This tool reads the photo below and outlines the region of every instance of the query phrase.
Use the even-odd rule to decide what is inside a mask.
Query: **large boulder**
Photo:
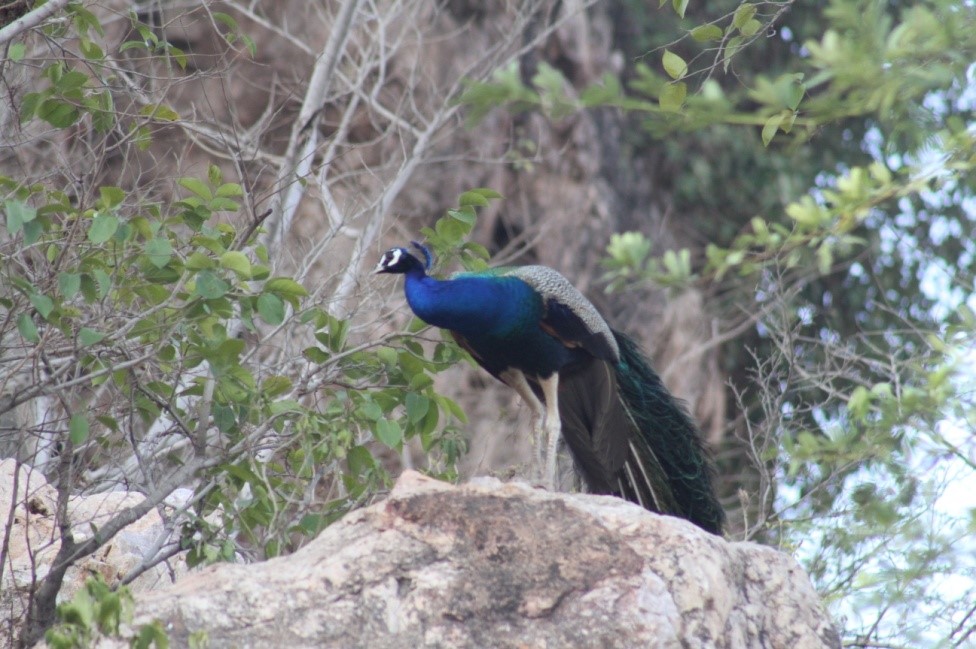
[[[11,459],[0,460],[0,530],[10,529],[6,544],[0,557],[3,567],[0,579],[0,647],[12,646],[26,612],[31,593],[48,573],[60,547],[59,532],[56,516],[58,494],[40,473]],[[170,535],[158,511],[152,510],[125,528],[93,554],[75,563],[66,573],[58,598],[59,602],[72,598],[89,577],[97,573],[112,585],[127,576],[155,554],[159,539]],[[143,494],[120,491],[69,497],[67,511],[75,540],[80,543],[118,512],[144,500]],[[128,587],[136,594],[170,583],[178,576],[187,572],[185,560],[179,555],[168,562],[158,563],[140,574]]]
[[[407,471],[386,500],[350,514],[295,554],[252,565],[221,564],[191,573],[172,586],[138,596],[133,628],[158,619],[176,648],[206,637],[209,647],[451,648],[682,647],[815,649],[840,646],[839,638],[804,573],[792,558],[765,546],[727,541],[704,532],[683,520],[655,515],[622,500],[602,496],[557,494],[487,478],[456,488]],[[125,641],[103,639],[100,647],[129,646]]]

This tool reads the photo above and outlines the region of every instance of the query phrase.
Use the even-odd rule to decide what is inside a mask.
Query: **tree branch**
[[[68,4],[69,0],[49,0],[47,2],[0,29],[0,46],[4,45],[15,38],[23,32],[36,27],[55,14],[60,11]]]
[[[293,125],[288,147],[277,177],[275,185],[279,190],[272,202],[272,215],[267,221],[267,233],[264,240],[269,250],[275,250],[287,231],[301,198],[302,188],[298,180],[310,171],[312,154],[317,143],[316,121],[330,89],[336,66],[350,32],[353,17],[362,0],[349,0],[342,3],[325,49],[315,64],[298,118]]]

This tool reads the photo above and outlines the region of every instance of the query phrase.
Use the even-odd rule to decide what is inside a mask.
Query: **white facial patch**
[[[394,248],[384,253],[376,267],[375,271],[380,271],[395,267],[399,264],[403,252],[398,248]]]

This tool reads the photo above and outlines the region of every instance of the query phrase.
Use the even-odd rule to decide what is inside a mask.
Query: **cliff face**
[[[555,494],[487,478],[456,488],[407,471],[386,500],[348,515],[294,555],[251,565],[216,565],[189,575],[175,584],[139,597],[133,627],[159,619],[174,646],[187,646],[190,637],[207,639],[209,647],[360,647],[373,649],[411,647],[684,647],[809,649],[840,646],[839,638],[803,572],[792,559],[772,549],[748,543],[730,543],[681,520],[659,516],[611,497]],[[100,647],[129,646],[118,640],[102,639]]]

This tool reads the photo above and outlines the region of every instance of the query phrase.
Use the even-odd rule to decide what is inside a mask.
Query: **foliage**
[[[83,586],[71,600],[59,605],[57,610],[58,624],[45,632],[45,640],[52,649],[84,649],[91,646],[95,636],[120,637],[122,626],[132,624],[134,602],[130,591],[124,586],[114,590],[109,587],[101,576],[97,575],[88,578]],[[140,627],[131,643],[134,649],[168,649],[169,643],[167,635],[157,621]]]
[[[207,179],[183,178],[179,182],[189,195],[170,206],[132,202],[120,187],[100,187],[100,199],[88,210],[76,208],[60,190],[3,179],[8,242],[3,270],[6,340],[15,327],[21,341],[11,347],[27,363],[41,352],[57,372],[37,375],[7,406],[55,392],[64,407],[61,450],[99,467],[122,451],[158,458],[139,468],[157,476],[188,452],[217,458],[209,472],[216,485],[203,493],[185,542],[193,562],[233,558],[241,544],[262,543],[265,556],[292,546],[290,534],[312,537],[321,527],[389,481],[370,447],[373,438],[392,450],[417,437],[427,452],[442,453],[447,471],[463,448],[449,421],[464,416],[455,403],[433,391],[431,374],[454,363],[457,351],[439,343],[429,355],[412,336],[390,338],[390,345],[353,345],[348,338],[349,323],[312,304],[302,304],[307,290],[288,276],[271,276],[267,251],[260,245],[247,246],[236,227],[213,219],[218,212],[236,212],[242,187],[222,181],[220,171],[212,166]],[[315,341],[302,351],[309,365],[291,377],[261,362],[262,336],[287,323],[294,329],[307,329]],[[288,512],[320,466],[342,466],[342,496],[332,499],[321,512]],[[259,444],[274,451],[261,459],[250,453]],[[219,511],[219,525],[210,525],[205,517]],[[446,247],[455,240],[444,234],[439,241]]]

